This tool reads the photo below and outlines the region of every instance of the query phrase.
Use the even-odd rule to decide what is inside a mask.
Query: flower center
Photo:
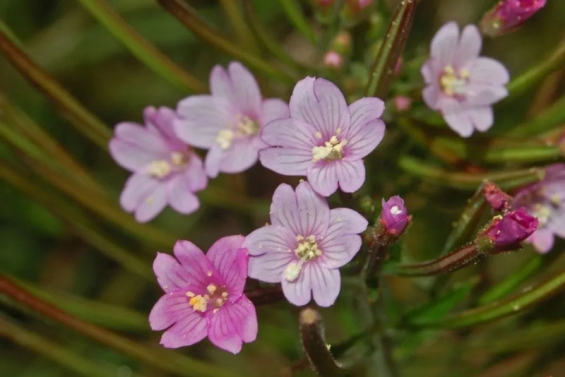
[[[341,142],[336,135],[333,135],[328,142],[327,140],[322,146],[317,146],[312,148],[312,161],[315,162],[322,160],[326,160],[331,161],[343,158],[343,147],[347,144],[347,140],[342,138]]]
[[[460,95],[464,95],[466,91],[467,82],[469,77],[469,71],[464,68],[457,73],[451,65],[447,65],[444,69],[439,81],[443,91],[446,95],[451,96]]]
[[[153,177],[160,179],[162,179],[170,175],[174,171],[178,171],[184,169],[188,162],[188,154],[175,151],[171,153],[169,160],[162,159],[153,161],[149,166],[148,170],[148,174]]]
[[[533,209],[533,214],[538,220],[540,228],[541,227],[545,226],[548,222],[552,214],[552,208],[549,206],[540,204],[536,204]]]
[[[236,121],[233,126],[219,131],[217,136],[216,141],[221,149],[225,150],[230,148],[232,144],[234,139],[256,135],[259,129],[258,123],[246,115],[238,114],[236,117]]]
[[[286,267],[285,272],[285,279],[291,282],[295,280],[299,277],[300,273],[305,262],[316,258],[320,256],[322,252],[318,247],[315,235],[311,235],[307,237],[304,237],[299,234],[296,238],[298,242],[298,245],[294,251],[296,255],[300,260],[296,262],[292,262]]]
[[[402,213],[402,210],[397,206],[393,206],[392,208],[391,206],[390,213],[393,215],[397,215]]]
[[[208,309],[213,308],[213,313],[216,313],[221,306],[223,306],[229,295],[224,286],[219,288],[214,284],[209,284],[206,289],[206,293],[203,295],[195,295],[195,293],[190,291],[186,291],[186,295],[189,299],[189,304],[193,309],[193,311],[198,311],[203,313],[207,311]]]

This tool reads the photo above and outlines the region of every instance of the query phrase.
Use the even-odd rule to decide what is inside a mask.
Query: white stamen
[[[302,261],[298,262],[292,262],[288,265],[287,266],[284,273],[285,275],[285,279],[290,282],[292,282],[296,280],[300,274],[302,267]]]
[[[398,206],[394,206],[390,209],[390,213],[394,215],[397,215],[402,213],[402,212]]]

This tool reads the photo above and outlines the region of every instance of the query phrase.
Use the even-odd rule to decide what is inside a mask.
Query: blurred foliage
[[[0,58],[1,135],[0,142],[0,273],[16,278],[42,299],[87,322],[108,328],[139,344],[156,350],[160,334],[151,332],[145,318],[160,294],[150,268],[156,250],[169,252],[175,239],[188,239],[205,249],[221,236],[247,233],[266,222],[271,194],[283,178],[258,166],[238,176],[220,176],[199,212],[186,217],[167,209],[149,225],[138,225],[118,207],[118,196],[128,174],[113,162],[107,151],[86,138],[56,107],[4,59]],[[454,154],[465,162],[461,172],[516,170],[563,159],[561,151],[544,149],[540,158],[531,160],[531,150],[504,158],[490,155],[509,131],[530,121],[545,132],[563,128],[563,116],[564,72],[562,67],[544,81],[496,107],[496,123],[488,135],[478,135],[460,147],[438,118],[416,100],[410,122],[404,124],[389,103],[385,140],[366,162],[368,180],[362,193],[376,200],[398,194],[404,197],[414,221],[397,248],[405,262],[438,257],[453,225],[476,186],[474,181],[466,186],[443,184],[405,169],[408,155],[449,172],[462,168],[444,156]],[[148,105],[175,107],[177,102],[193,92],[166,80],[135,57],[76,0],[0,0],[0,18],[32,60],[51,75],[111,132],[113,125],[124,120],[141,121],[142,109]],[[403,376],[563,376],[565,323],[563,317],[563,292],[525,312],[470,328],[444,330],[436,328],[389,328],[395,342],[393,353]],[[350,61],[355,63],[341,73],[328,71],[318,63],[332,39],[326,36],[335,30],[316,21],[308,2],[299,3],[304,19],[291,18],[287,1],[251,0],[254,17],[269,31],[265,39],[278,42],[280,51],[294,66],[283,64],[255,37],[244,42],[222,4],[231,1],[189,0],[200,16],[238,47],[247,44],[245,51],[261,51],[261,60],[290,77],[312,74],[324,75],[342,86],[352,98],[360,97],[376,50],[396,1],[379,1],[374,16],[349,29],[353,39]],[[522,252],[499,256],[441,278],[409,279],[398,277],[387,278],[390,324],[410,316],[416,323],[431,318],[439,322],[444,316],[525,290],[565,267],[564,242],[558,241],[551,255],[540,258],[529,245]],[[91,375],[163,376],[176,374],[102,344],[39,315],[0,295],[0,327],[23,335],[16,347],[8,336],[0,338],[0,376],[69,376],[90,371]],[[206,341],[188,348],[162,354],[181,354],[239,376],[278,376],[304,357],[299,340],[297,312],[289,303],[259,307],[259,340],[246,346],[238,357],[214,348]],[[109,0],[110,6],[136,31],[173,62],[206,84],[211,66],[228,62],[233,58],[200,40],[154,0]],[[417,11],[404,55],[405,67],[386,100],[394,94],[409,94],[417,100],[421,86],[419,69],[435,31],[446,21],[455,20],[461,25],[477,22],[493,0],[423,0]],[[493,40],[485,40],[483,54],[503,61],[514,78],[545,58],[565,38],[565,2],[549,0],[547,7],[516,33]],[[336,306],[322,310],[328,343],[338,345],[372,326],[360,287],[346,279]],[[288,99],[293,85],[256,71],[264,94]],[[376,376],[370,364],[355,369],[354,375]],[[300,31],[322,36],[314,48]],[[541,138],[519,144],[537,148],[546,146]],[[33,140],[23,134],[39,135],[33,126],[47,133]],[[237,206],[238,196],[254,201]],[[508,288],[489,295],[502,282]],[[63,147],[59,152],[49,149],[49,143]],[[313,375],[306,367],[295,375]],[[185,369],[183,375],[202,375]],[[221,201],[228,190],[233,195]],[[424,139],[416,133],[423,128]],[[23,118],[8,114],[26,114]]]

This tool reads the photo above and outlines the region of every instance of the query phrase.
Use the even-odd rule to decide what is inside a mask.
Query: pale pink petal
[[[191,314],[193,310],[188,301],[184,291],[177,291],[163,295],[157,302],[152,309],[149,315],[149,323],[152,330],[158,331],[166,329],[186,316]]]
[[[253,166],[258,160],[258,150],[253,144],[253,138],[242,138],[234,140],[231,146],[226,151],[224,149],[219,168],[220,172],[233,174],[242,172]]]
[[[476,26],[471,24],[466,26],[462,31],[460,41],[454,56],[454,65],[459,69],[464,68],[467,64],[471,63],[478,58],[482,45],[482,39],[479,31]]]
[[[226,304],[215,313],[210,314],[210,325],[208,331],[208,336],[211,342],[218,347],[234,354],[239,353],[242,347],[242,343],[254,341],[256,338],[258,327],[257,322],[257,318],[254,306],[244,295],[235,303]]]
[[[134,123],[119,123],[116,128],[114,137],[109,141],[109,151],[115,161],[121,166],[131,171],[135,171],[139,170],[148,164],[159,159],[168,158],[169,154],[169,150],[167,145],[162,138],[153,135],[145,128]]]
[[[510,78],[508,71],[504,65],[494,59],[486,57],[480,57],[473,62],[470,66],[469,82],[472,84],[484,84],[492,86],[507,84]]]
[[[349,132],[346,136],[347,141],[345,156],[345,160],[354,159],[360,159],[371,153],[380,143],[384,136],[385,130],[385,126],[384,122],[378,119],[374,120],[359,126],[353,124]]]
[[[144,109],[144,118],[148,129],[151,129],[158,135],[165,138],[170,145],[177,147],[181,147],[185,144],[181,142],[176,136],[173,125],[174,120],[178,118],[175,111],[166,107],[161,107],[157,109],[151,106]]]
[[[325,198],[314,192],[310,184],[305,181],[301,181],[296,188],[296,199],[298,207],[298,213],[295,215],[300,224],[301,233],[296,234],[307,238],[310,235],[320,235],[325,233],[328,228],[330,219],[330,212],[328,204]]]
[[[185,170],[182,174],[185,181],[188,187],[192,192],[196,192],[202,190],[206,188],[208,183],[208,178],[204,169],[203,163],[200,157],[196,153],[190,152],[188,158],[188,163]]]
[[[164,209],[167,204],[167,187],[166,183],[162,182],[156,186],[154,190],[139,203],[135,211],[135,219],[139,222],[147,222],[155,217]]]
[[[261,137],[264,142],[271,146],[286,147],[296,149],[300,149],[310,154],[310,160],[312,157],[312,148],[317,145],[320,144],[321,138],[317,139],[315,135],[317,131],[313,126],[303,121],[296,119],[287,118],[272,121],[261,130]]]
[[[167,187],[167,201],[173,209],[183,214],[189,214],[194,212],[199,208],[200,204],[198,199],[189,188],[188,183],[184,175],[177,175],[169,180]]]
[[[302,231],[298,217],[298,206],[295,193],[291,186],[287,184],[280,184],[275,191],[273,195],[273,199],[270,208],[270,216],[272,224],[280,226],[289,229],[292,233],[294,237],[301,235]]]
[[[211,179],[217,177],[220,171],[220,167],[224,156],[224,150],[220,148],[219,144],[213,144],[206,155],[205,160],[205,170],[207,174]]]
[[[305,268],[310,276],[311,280],[312,294],[315,302],[322,307],[328,307],[334,304],[340,292],[341,284],[340,272],[336,269],[327,269],[320,266],[314,262],[308,264]]]
[[[307,171],[307,178],[315,192],[323,196],[329,196],[337,190],[338,186],[338,180],[336,163],[327,162],[321,161],[309,167]]]
[[[431,84],[437,87],[439,77],[442,72],[443,68],[444,67],[440,66],[438,61],[432,57],[422,65],[421,70],[421,74],[423,75],[424,79],[427,84]]]
[[[310,124],[320,131],[324,140],[328,140],[337,133],[338,127],[345,132],[349,127],[349,111],[343,95],[337,86],[330,82],[324,79],[318,78],[307,77],[296,84],[290,100],[290,113],[293,118],[297,118]]]
[[[341,190],[348,193],[352,193],[358,191],[364,183],[365,179],[365,168],[362,160],[349,161],[344,159],[335,162],[335,172],[337,176]]]
[[[173,124],[176,133],[179,138],[188,144],[200,148],[208,149],[216,144],[216,138],[220,130],[229,128],[235,120],[235,113],[231,105],[226,100],[208,95],[197,95],[188,97],[178,103],[177,109],[180,119],[175,120]]]
[[[207,331],[207,319],[198,312],[188,311],[186,316],[181,317],[177,323],[163,334],[161,339],[160,344],[168,348],[177,348],[192,345],[199,342],[206,337]]]
[[[232,306],[239,311],[239,315],[243,319],[239,321],[239,325],[237,328],[238,335],[240,336],[244,343],[249,343],[255,341],[257,336],[258,331],[258,327],[257,316],[255,308],[252,302],[244,295],[236,302],[234,302]]]
[[[450,127],[462,137],[468,137],[472,134],[474,129],[472,121],[468,114],[466,109],[455,99],[445,99],[442,103],[442,114],[445,120]]]
[[[169,292],[181,289],[185,289],[194,279],[193,274],[182,266],[175,258],[168,254],[158,252],[153,264],[153,269],[159,284],[165,292]]]
[[[544,254],[548,252],[552,249],[554,242],[554,236],[552,231],[548,228],[538,228],[526,241],[532,243],[534,247],[539,253]]]
[[[484,107],[479,107],[469,110],[469,113],[475,128],[478,130],[483,132],[488,130],[492,126],[494,121],[493,112],[491,107],[486,106]]]
[[[231,102],[234,96],[231,79],[226,69],[225,69],[220,65],[215,65],[211,71],[210,78],[210,91],[212,96],[222,98],[229,102]]]
[[[453,56],[457,48],[459,41],[459,28],[456,22],[450,22],[441,27],[432,40],[431,49],[431,56],[436,59],[441,66],[445,66],[453,63]]]
[[[264,126],[274,120],[278,119],[287,118],[290,116],[289,111],[289,107],[287,103],[279,99],[267,99],[262,101],[262,113],[260,121],[260,125]]]
[[[430,84],[423,89],[422,93],[423,99],[426,104],[430,109],[435,110],[439,110],[439,107],[438,107],[441,94],[438,86],[434,84]]]
[[[311,276],[311,272],[308,266],[308,262],[303,268],[297,279],[291,282],[288,281],[284,276],[285,272],[283,271],[280,279],[283,291],[285,296],[289,302],[297,306],[302,306],[307,304],[311,299],[312,293]]]
[[[279,174],[291,176],[298,176],[305,175],[308,168],[312,163],[312,152],[303,149],[271,147],[260,151],[259,156],[260,161],[263,166]]]
[[[237,104],[237,108],[245,115],[251,116],[253,118],[258,119],[261,113],[262,107],[262,99],[260,90],[257,82],[251,72],[238,62],[233,62],[228,65],[228,70],[232,85],[234,97],[231,102]]]
[[[183,278],[190,283],[189,287],[193,287],[198,290],[202,290],[206,288],[211,281],[219,278],[218,274],[211,262],[207,259],[204,253],[195,245],[192,242],[184,240],[180,240],[175,243],[173,251],[175,256],[182,265],[182,270],[180,273]]]
[[[139,204],[152,194],[161,183],[160,181],[143,173],[135,173],[128,179],[120,196],[120,203],[124,210],[128,212],[132,212],[137,208]]]
[[[466,99],[466,104],[469,106],[489,106],[499,101],[504,98],[508,95],[507,89],[503,86],[497,86],[482,84],[471,83],[467,86],[467,90],[465,95]]]
[[[207,257],[215,268],[218,273],[223,279],[229,293],[228,300],[233,301],[240,297],[244,289],[247,276],[248,264],[248,259],[247,250],[241,247],[246,237],[239,235],[223,237],[216,241],[210,248],[207,254]]]
[[[250,256],[248,276],[263,281],[273,283],[280,283],[281,275],[287,265],[293,261],[297,260],[294,250],[297,246],[296,235],[292,233],[289,229],[276,225],[271,225],[260,228],[254,231],[246,237],[243,247],[247,248]]]
[[[548,223],[547,226],[552,232],[562,238],[565,238],[565,208],[559,207],[554,210]],[[562,189],[565,189],[565,183],[563,183]]]
[[[380,118],[384,111],[385,105],[381,99],[374,97],[366,97],[358,100],[349,105],[349,110],[351,118],[351,128],[349,134],[361,128],[366,124]]]

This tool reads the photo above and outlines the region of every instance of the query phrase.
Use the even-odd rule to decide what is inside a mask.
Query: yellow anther
[[[196,295],[192,292],[188,291],[187,293],[186,291],[186,296],[188,296],[190,298],[194,297]]]
[[[234,137],[234,132],[228,129],[224,129],[219,131],[216,137],[216,141],[221,149],[225,150],[229,149],[233,141]]]
[[[198,295],[193,297],[189,299],[189,305],[193,307],[193,311],[196,311],[205,312],[207,308],[207,302],[206,298],[201,296],[202,295]]]
[[[217,289],[217,287],[215,285],[211,284],[207,286],[207,290],[210,295],[213,295],[214,293]]]
[[[152,176],[160,179],[165,177],[170,174],[171,170],[172,170],[171,166],[168,161],[162,160],[158,160],[153,162],[149,165],[148,173]]]

